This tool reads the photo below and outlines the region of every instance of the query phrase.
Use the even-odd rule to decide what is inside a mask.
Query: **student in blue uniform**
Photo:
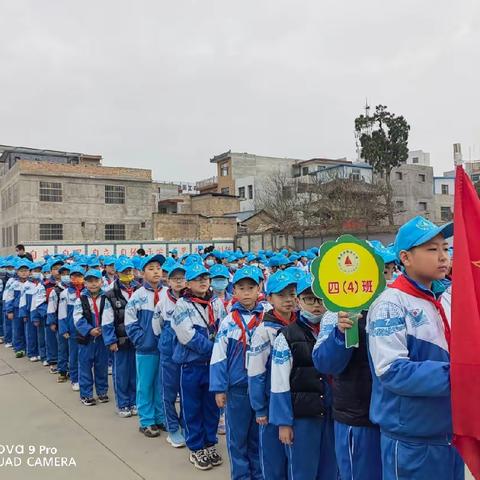
[[[78,354],[80,399],[84,405],[89,406],[97,405],[93,395],[93,385],[95,389],[99,403],[105,403],[109,401],[108,394],[108,352],[102,337],[101,316],[106,303],[102,293],[103,280],[101,271],[93,268],[87,271],[84,277],[86,287],[75,301],[73,315],[73,320],[76,331],[76,340],[78,344]]]
[[[164,429],[165,416],[163,408],[159,370],[159,361],[158,340],[161,329],[161,319],[159,314],[155,314],[155,307],[159,301],[161,289],[162,267],[165,261],[165,256],[158,254],[142,257],[139,267],[143,274],[143,286],[137,289],[129,300],[125,310],[125,326],[127,334],[136,351],[136,368],[137,380],[136,397],[139,420],[140,424],[139,431],[149,438],[160,436],[160,430]]]
[[[250,404],[248,393],[248,383],[246,365],[247,353],[250,347],[250,340],[255,330],[262,320],[263,316],[263,307],[257,302],[260,291],[258,272],[252,266],[246,266],[236,272],[233,278],[234,294],[237,301],[232,307],[230,313],[222,320],[214,344],[210,366],[210,391],[215,392],[217,406],[226,410],[227,445],[230,461],[231,480],[249,479],[256,480],[263,480],[258,451],[258,425],[255,418],[255,413]]]
[[[302,277],[298,279],[297,290],[299,310],[296,321],[282,328],[276,338],[272,355],[270,410],[270,422],[279,427],[279,437],[285,448],[287,463],[284,475],[290,479],[307,480],[337,480],[337,467],[335,457],[333,421],[331,415],[331,393],[327,377],[316,371],[313,364],[312,352],[322,324],[332,323],[328,319],[337,315],[326,311],[321,300],[315,298],[311,290],[312,277],[302,272]]]
[[[26,259],[21,259],[16,262],[16,279],[7,287],[4,298],[7,320],[12,321],[13,325],[12,331],[13,347],[16,354],[16,358],[21,358],[25,355],[26,343],[25,322],[24,317],[20,317],[20,300],[27,283],[30,274],[31,262]]]
[[[125,418],[137,414],[136,399],[136,376],[135,349],[126,332],[125,325],[125,309],[128,302],[140,285],[134,281],[133,268],[133,262],[125,256],[116,260],[114,267],[117,273],[117,277],[112,285],[105,293],[105,306],[102,317],[102,333],[105,344],[113,354],[113,382],[118,416]]]
[[[286,474],[287,458],[283,444],[280,442],[278,426],[271,423],[270,418],[273,412],[269,412],[271,384],[271,354],[276,337],[280,329],[295,321],[296,297],[296,281],[288,272],[278,271],[269,277],[266,287],[267,299],[274,309],[264,314],[262,322],[256,329],[252,337],[247,363],[250,402],[256,416],[256,421],[259,425],[259,452],[262,471],[265,478],[282,480],[287,478]]]
[[[62,383],[67,381],[68,364],[69,351],[68,346],[68,339],[61,335],[58,326],[58,318],[60,299],[62,293],[70,284],[70,265],[64,264],[59,267],[58,273],[60,278],[56,282],[55,286],[46,289],[47,312],[46,323],[46,337],[47,359],[50,357],[50,374],[58,374],[57,382]],[[57,362],[53,361],[56,357]]]
[[[4,342],[6,348],[12,348],[13,336],[13,322],[7,318],[6,305],[6,298],[10,294],[7,294],[11,286],[15,279],[14,260],[7,257],[3,263],[5,269],[5,273],[3,277],[2,289],[2,319],[4,327]]]
[[[183,419],[185,423],[186,443],[190,451],[190,460],[197,469],[206,470],[221,464],[223,460],[216,450],[219,410],[215,402],[215,395],[209,391],[209,364],[215,337],[219,323],[225,315],[223,304],[218,298],[213,297],[210,288],[210,274],[203,264],[194,262],[186,270],[187,288],[183,295],[177,302],[173,317],[172,327],[175,332],[177,340],[174,351],[173,360],[181,366],[180,389]]]
[[[449,350],[450,326],[447,311],[432,289],[435,281],[443,280],[448,273],[450,264],[447,239],[453,235],[453,223],[439,227],[422,217],[414,217],[400,228],[395,239],[395,252],[404,269],[404,273],[382,293],[369,309],[367,320],[367,329],[373,381],[370,416],[372,421],[381,427],[381,449],[384,480],[411,479],[464,480],[464,465],[452,443],[452,425],[450,387],[450,365]]]
[[[168,267],[168,288],[162,289],[159,302],[156,307],[162,318],[163,322],[162,333],[159,340],[160,362],[160,372],[162,380],[163,396],[166,426],[168,433],[167,442],[175,448],[180,448],[185,446],[185,438],[181,426],[181,422],[176,409],[176,400],[180,390],[180,365],[173,361],[173,352],[176,338],[171,323],[176,304],[182,293],[185,287],[185,268],[179,263],[174,263]]]
[[[84,287],[84,277],[85,271],[80,265],[74,266],[70,269],[70,283],[68,287],[60,293],[60,300],[58,308],[58,327],[59,335],[68,340],[68,362],[71,385],[74,391],[79,391],[78,368],[78,343],[76,337],[76,329],[74,324],[73,315],[74,307],[76,300],[80,298],[81,293]],[[57,381],[60,383],[68,381],[61,369]]]

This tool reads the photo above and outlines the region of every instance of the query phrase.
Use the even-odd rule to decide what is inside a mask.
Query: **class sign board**
[[[368,243],[351,235],[344,235],[333,241],[327,241],[320,247],[319,256],[312,262],[311,271],[313,278],[312,290],[315,295],[322,299],[327,309],[334,312],[352,312],[351,318],[354,322],[354,327],[347,330],[346,339],[347,347],[358,346],[358,325],[356,321],[360,312],[367,309],[385,288],[386,284],[383,272],[384,268],[383,260]]]

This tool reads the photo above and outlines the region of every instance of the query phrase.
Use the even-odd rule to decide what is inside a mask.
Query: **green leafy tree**
[[[389,224],[394,226],[394,210],[392,198],[391,173],[392,169],[397,167],[407,160],[408,156],[408,139],[410,127],[406,120],[403,116],[398,116],[388,111],[386,106],[377,104],[374,115],[361,115],[355,119],[355,130],[360,142],[361,150],[361,158],[371,165],[376,173],[383,174],[386,183],[385,194],[385,203],[387,207]]]

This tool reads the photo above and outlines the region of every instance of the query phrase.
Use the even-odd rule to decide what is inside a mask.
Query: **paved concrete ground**
[[[149,439],[138,433],[137,418],[121,419],[114,414],[113,389],[110,389],[112,402],[91,407],[85,407],[80,403],[78,393],[72,391],[69,384],[56,384],[56,376],[48,374],[48,369],[37,363],[33,364],[26,359],[16,359],[10,349],[5,349],[2,344],[0,348],[0,395],[2,407],[0,412],[0,478],[11,480],[75,479],[102,480],[113,478],[117,480],[163,479],[174,480],[184,480],[203,477],[212,480],[229,478],[228,460],[225,449],[224,437],[220,438],[219,449],[225,460],[224,465],[206,472],[195,470],[188,460],[187,449],[174,449],[165,442],[166,433],[155,439]],[[75,461],[76,466],[34,466],[35,462],[54,461],[55,457],[65,457],[68,465]],[[1,466],[8,458],[22,464],[15,467]],[[9,445],[25,450],[10,454],[5,451]],[[51,451],[40,453],[41,446],[58,449],[56,453]],[[32,454],[28,453],[30,448],[36,451]]]

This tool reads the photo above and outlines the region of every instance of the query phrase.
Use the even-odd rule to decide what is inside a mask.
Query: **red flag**
[[[475,478],[480,480],[480,200],[472,183],[461,165],[456,170],[454,212],[454,248],[452,294],[451,357],[451,387],[454,443]]]

